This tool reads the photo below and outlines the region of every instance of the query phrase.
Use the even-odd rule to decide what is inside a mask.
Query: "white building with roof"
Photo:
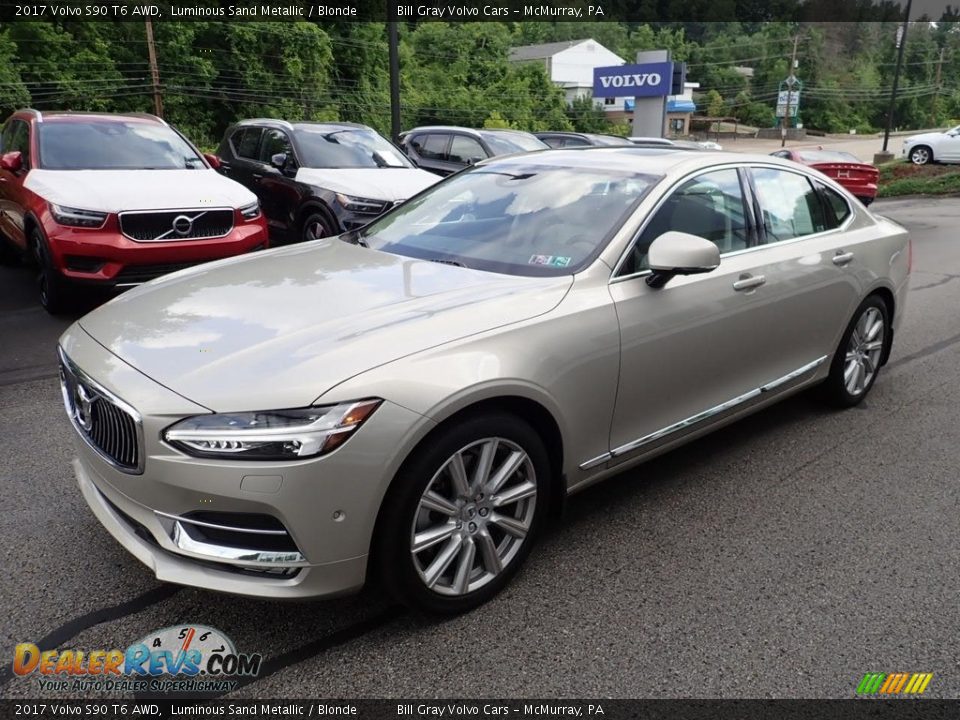
[[[511,62],[531,62],[542,63],[550,79],[558,86],[564,89],[568,103],[578,99],[593,97],[593,68],[625,65],[625,60],[593,39],[575,40],[515,47],[510,50],[509,58]],[[627,99],[632,101],[632,97],[617,98],[597,98],[594,104],[610,112],[624,113]]]

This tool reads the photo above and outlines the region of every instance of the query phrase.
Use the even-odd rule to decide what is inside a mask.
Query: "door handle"
[[[853,259],[854,255],[852,252],[845,252],[839,251],[833,256],[832,261],[835,265],[842,266],[847,264]]]
[[[750,290],[765,284],[766,280],[764,275],[760,275],[756,276],[741,276],[740,279],[733,283],[733,289],[736,291]]]

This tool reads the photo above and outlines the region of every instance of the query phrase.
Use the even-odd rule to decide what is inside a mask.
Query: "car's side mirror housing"
[[[14,151],[0,155],[0,168],[13,172],[19,171],[23,165],[22,155],[20,151]]]
[[[686,275],[710,272],[718,267],[720,263],[719,247],[712,242],[701,237],[687,233],[675,231],[668,231],[655,239],[648,249],[648,265],[652,272],[647,278],[646,283],[653,288],[661,288],[676,275]]]
[[[210,153],[204,153],[203,156],[212,169],[217,170],[221,168],[222,164],[218,156],[214,154]]]
[[[272,166],[279,170],[283,170],[287,162],[287,153],[278,153],[271,156],[270,161]]]

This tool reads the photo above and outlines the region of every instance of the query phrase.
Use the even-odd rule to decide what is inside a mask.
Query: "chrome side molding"
[[[586,461],[578,467],[582,470],[589,470],[613,459],[632,452],[674,433],[691,427],[719,414],[726,412],[763,394],[779,387],[815,369],[826,361],[829,356],[825,355],[783,376],[713,407],[613,449],[609,452]]]

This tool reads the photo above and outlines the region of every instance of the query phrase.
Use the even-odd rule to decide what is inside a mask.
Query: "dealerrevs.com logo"
[[[263,658],[260,654],[238,653],[231,639],[215,628],[197,625],[167,627],[149,634],[125,649],[96,649],[86,651],[77,649],[41,651],[35,643],[20,643],[14,648],[13,672],[19,677],[36,676],[39,690],[49,691],[147,692],[155,693],[208,692],[226,692],[237,688],[239,678],[257,676]]]

